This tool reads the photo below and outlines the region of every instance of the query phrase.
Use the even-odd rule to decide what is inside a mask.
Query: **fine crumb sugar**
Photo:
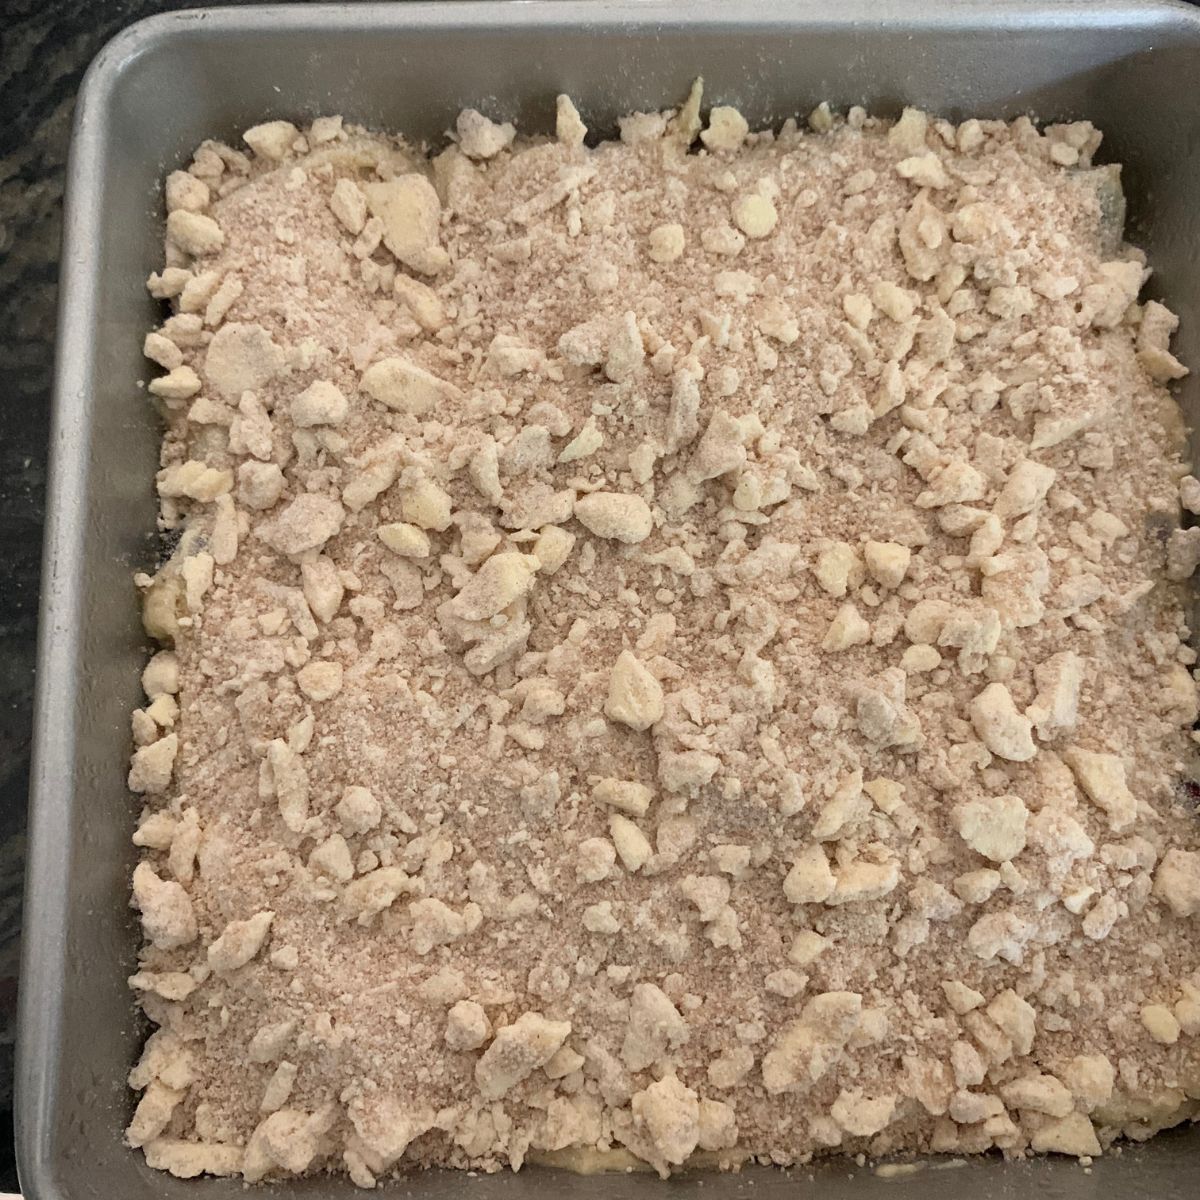
[[[157,483],[171,560],[140,579],[147,631],[164,645],[146,667],[129,786],[144,799],[132,892],[146,935],[134,988],[155,1028],[129,1081],[141,1095],[127,1138],[158,1169],[261,1180],[328,1169],[366,1187],[413,1163],[491,1170],[532,1160],[595,1168],[806,1161],[816,1154],[1055,1152],[1086,1158],[1200,1114],[1200,827],[1191,798],[1197,694],[1184,605],[1200,537],[1179,515],[1200,508],[1169,383],[1186,373],[1168,345],[1178,319],[1140,294],[1150,269],[1123,239],[1118,169],[1091,165],[1101,137],[1091,125],[831,114],[757,134],[728,106],[700,121],[698,88],[679,111],[628,116],[617,139],[588,148],[578,111],[560,96],[554,140],[529,138],[468,110],[437,157],[332,118],[248,129],[243,150],[208,141],[167,181],[167,258],[148,286],[171,312],[144,344],[166,429]]]

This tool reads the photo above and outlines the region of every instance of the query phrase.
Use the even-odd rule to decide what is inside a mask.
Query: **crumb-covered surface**
[[[1116,170],[1092,167],[1093,127],[938,121],[909,109],[897,124],[816,110],[807,129],[750,134],[736,110],[715,108],[702,129],[693,98],[678,113],[625,119],[621,139],[587,149],[574,107],[560,98],[556,140],[527,141],[469,111],[437,158],[332,120],[250,129],[243,152],[209,142],[167,182],[167,264],[150,285],[173,311],[145,348],[164,371],[148,384],[168,419],[158,483],[165,528],[183,531],[172,560],[144,587],[148,631],[169,644],[148,666],[130,784],[145,800],[134,894],[147,935],[135,988],[157,1029],[130,1081],[143,1095],[128,1136],[152,1164],[186,1175],[346,1171],[363,1186],[410,1162],[494,1168],[548,1153],[582,1164],[592,1151],[626,1151],[665,1173],[695,1155],[794,1163],[823,1150],[1098,1153],[1120,1133],[1139,1138],[1200,1111],[1200,826],[1190,797],[1197,704],[1183,600],[1200,544],[1179,513],[1200,508],[1169,383],[1185,372],[1167,348],[1176,318],[1138,296],[1148,270],[1122,239]]]

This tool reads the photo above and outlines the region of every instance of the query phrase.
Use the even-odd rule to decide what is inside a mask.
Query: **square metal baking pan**
[[[154,476],[159,433],[143,391],[142,336],[158,316],[143,282],[162,259],[160,179],[208,135],[230,139],[262,118],[329,114],[437,140],[463,104],[474,104],[531,132],[551,129],[555,93],[570,92],[592,129],[611,129],[620,113],[669,105],[702,73],[708,101],[736,103],[754,126],[806,112],[821,99],[892,115],[906,102],[946,115],[1089,117],[1105,130],[1105,157],[1124,163],[1132,239],[1147,249],[1156,272],[1153,287],[1182,316],[1179,356],[1200,366],[1200,17],[1184,4],[922,0],[746,0],[730,5],[631,0],[538,0],[523,2],[225,8],[155,17],[127,29],[101,52],[85,80],[78,104],[68,178],[41,626],[17,1082],[20,1179],[29,1200],[227,1199],[245,1194],[239,1180],[180,1181],[152,1171],[120,1141],[132,1104],[124,1079],[144,1035],[124,982],[135,962],[138,933],[127,904],[136,805],[123,787],[129,752],[128,713],[141,699],[137,680],[146,652],[129,576],[156,556]],[[1069,1160],[1006,1164],[992,1158],[888,1181],[843,1160],[789,1173],[763,1169],[663,1183],[648,1175],[580,1178],[540,1169],[471,1180],[450,1171],[413,1175],[390,1185],[388,1194],[443,1198],[468,1189],[477,1200],[527,1200],[559,1194],[638,1200],[702,1188],[713,1200],[822,1194],[834,1200],[924,1196],[1184,1199],[1200,1191],[1200,1127],[1104,1158],[1088,1173]],[[266,1187],[261,1194],[334,1198],[357,1194],[345,1180],[315,1179]],[[1195,374],[1181,396],[1190,416],[1200,404]]]

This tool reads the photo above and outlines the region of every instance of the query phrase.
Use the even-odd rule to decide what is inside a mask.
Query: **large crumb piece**
[[[570,1023],[550,1021],[536,1013],[525,1013],[512,1024],[499,1030],[476,1065],[475,1078],[484,1099],[497,1099],[526,1077],[536,1068],[548,1062],[562,1044],[571,1029]]]

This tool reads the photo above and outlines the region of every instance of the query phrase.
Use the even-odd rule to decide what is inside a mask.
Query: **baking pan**
[[[68,175],[39,657],[17,1080],[17,1142],[21,1181],[29,1200],[231,1199],[246,1194],[239,1180],[180,1181],[152,1171],[120,1139],[133,1104],[124,1080],[144,1034],[124,982],[134,968],[138,933],[127,905],[136,805],[123,787],[130,747],[128,713],[142,699],[137,680],[146,651],[130,576],[156,558],[154,476],[159,432],[143,390],[142,337],[158,315],[143,286],[162,254],[160,180],[207,135],[230,139],[260,119],[331,114],[436,140],[468,102],[532,132],[552,129],[554,94],[570,92],[592,129],[611,129],[622,112],[671,104],[702,73],[708,100],[737,104],[753,126],[808,112],[820,99],[891,115],[908,102],[951,117],[1031,114],[1044,119],[1093,118],[1105,131],[1105,156],[1125,163],[1132,239],[1147,249],[1156,272],[1152,287],[1181,315],[1180,358],[1200,365],[1200,17],[1182,3],[1050,3],[875,0],[741,0],[736,4],[535,0],[526,2],[257,7],[188,12],[150,18],[119,34],[96,58],[80,93]],[[389,1195],[527,1200],[556,1195],[642,1200],[699,1189],[714,1199],[822,1195],[830,1200],[970,1196],[1184,1200],[1200,1190],[1200,1126],[1101,1159],[1088,1171],[1067,1160],[1006,1164],[993,1157],[889,1180],[844,1159],[788,1173],[764,1168],[664,1182],[644,1175],[580,1178],[540,1169],[470,1180],[448,1171],[412,1175],[389,1185]],[[345,1180],[315,1179],[262,1188],[262,1195],[340,1198],[358,1194]],[[1200,404],[1198,374],[1181,394],[1190,416]]]

